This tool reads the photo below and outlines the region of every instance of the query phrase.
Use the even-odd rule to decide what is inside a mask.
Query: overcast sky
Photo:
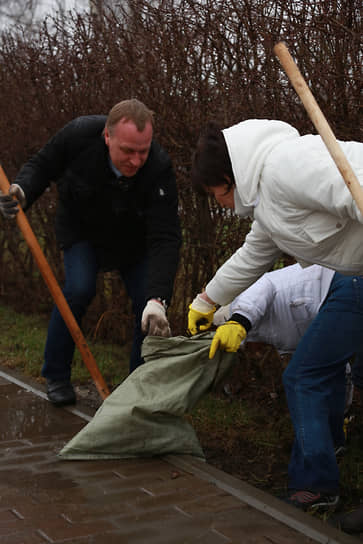
[[[89,0],[35,0],[35,13],[27,4],[27,0],[0,0],[0,31],[8,29],[17,24],[26,25],[32,20],[32,15],[35,16],[34,22],[42,21],[47,15],[55,15],[58,10],[61,9],[66,11],[71,10],[77,10],[78,12],[82,12],[86,9],[88,12],[89,8]]]
[[[50,13],[54,11],[61,2],[64,6],[64,9],[69,10],[77,9],[78,11],[82,11],[87,4],[88,4],[88,0],[61,0],[57,2],[57,0],[41,0],[42,11],[46,13]]]

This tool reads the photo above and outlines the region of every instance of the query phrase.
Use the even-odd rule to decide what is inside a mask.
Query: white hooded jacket
[[[235,213],[244,216],[253,209],[253,223],[243,245],[222,265],[206,288],[206,294],[218,304],[225,305],[258,279],[264,272],[268,271],[283,252],[293,256],[303,266],[318,264],[346,274],[363,274],[363,218],[320,136],[310,135],[300,136],[296,129],[284,122],[252,119],[223,130],[231,161],[236,184],[235,191]],[[363,186],[363,144],[358,142],[339,142],[359,181]]]

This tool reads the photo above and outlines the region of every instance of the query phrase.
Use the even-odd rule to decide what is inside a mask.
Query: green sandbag
[[[107,397],[90,422],[64,446],[58,454],[60,458],[69,460],[84,459],[115,459],[173,454],[188,454],[204,459],[204,454],[194,430],[183,415],[191,411],[199,399],[219,382],[237,359],[237,354],[218,351],[212,361],[208,357],[210,345],[214,333],[206,332],[189,338],[182,336],[169,338],[155,337],[146,337],[143,344],[142,353],[145,363],[134,371],[130,376]]]

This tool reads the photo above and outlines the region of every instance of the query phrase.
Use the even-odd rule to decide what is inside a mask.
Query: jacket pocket
[[[301,226],[307,238],[309,238],[315,245],[335,235],[343,230],[350,218],[345,218],[343,219],[327,213],[317,211],[315,212],[311,212],[306,218]]]
[[[305,298],[300,298],[292,300],[289,304],[292,319],[301,338],[302,337],[311,323],[315,316],[311,310],[312,306],[312,301],[310,301]]]

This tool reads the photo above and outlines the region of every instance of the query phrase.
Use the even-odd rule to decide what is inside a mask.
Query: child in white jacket
[[[213,324],[218,326],[233,318],[236,313],[236,318],[243,316],[245,321],[245,328],[248,333],[247,342],[259,342],[273,345],[281,353],[293,353],[307,329],[317,314],[328,293],[335,271],[315,264],[303,269],[298,263],[270,272],[266,273],[247,289],[238,295],[229,305],[221,307],[214,315]]]
[[[280,354],[293,354],[308,328],[317,315],[328,294],[331,283],[335,274],[333,270],[318,265],[302,268],[298,263],[265,274],[251,286],[234,299],[231,304],[219,308],[214,315],[213,324],[217,327],[233,319],[243,320],[247,335],[246,339],[242,342],[241,347],[247,342],[255,342],[273,345]],[[336,451],[344,446],[345,438],[342,432],[344,415],[339,408],[343,403],[343,399],[336,399],[337,415],[331,420],[331,428]],[[349,410],[352,400],[353,390],[351,361],[346,362],[346,383],[344,413]],[[360,374],[363,361],[355,361],[353,367],[354,375],[357,375],[358,388],[361,386]]]

